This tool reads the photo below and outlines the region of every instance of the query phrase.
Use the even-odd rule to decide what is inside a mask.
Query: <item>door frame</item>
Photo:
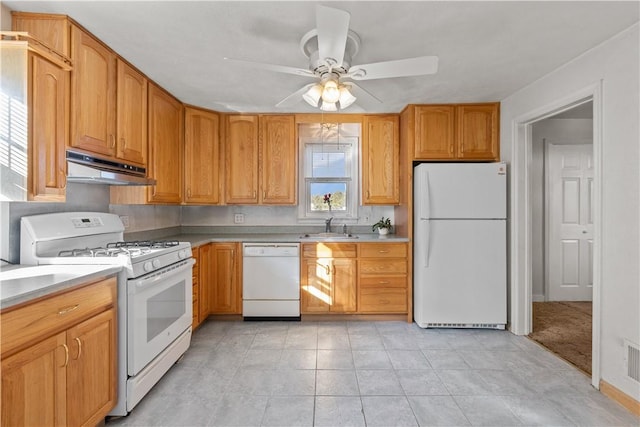
[[[550,178],[549,173],[550,153],[549,146],[556,145],[564,145],[562,144],[558,144],[545,139],[544,142],[544,211],[544,239],[543,248],[544,270],[543,274],[544,282],[544,301],[549,301],[550,289],[550,264],[549,257],[551,237],[551,209],[549,201]],[[591,143],[571,144],[570,146],[582,145],[586,146],[590,146],[593,152],[593,144]]]
[[[512,139],[512,158],[510,182],[510,232],[511,236],[510,243],[511,254],[510,265],[510,330],[517,335],[528,335],[532,329],[532,228],[530,220],[532,216],[532,181],[531,177],[532,143],[532,124],[587,102],[593,101],[594,208],[593,301],[592,346],[592,385],[598,390],[601,373],[600,364],[602,259],[602,88],[602,80],[514,118],[511,123]]]

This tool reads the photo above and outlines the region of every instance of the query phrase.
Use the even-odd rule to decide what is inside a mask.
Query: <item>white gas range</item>
[[[190,243],[173,241],[141,241],[127,242],[123,240],[124,227],[118,215],[96,212],[64,212],[23,217],[21,221],[21,264],[92,264],[116,265],[124,267],[118,278],[118,402],[110,415],[120,416],[127,415],[189,347],[191,336],[192,306],[192,267],[193,261]]]

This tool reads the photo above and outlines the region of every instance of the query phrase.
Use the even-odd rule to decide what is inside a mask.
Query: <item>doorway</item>
[[[593,200],[594,178],[593,145],[593,102],[589,101],[570,109],[531,124],[531,160],[530,169],[531,183],[532,241],[532,299],[531,303],[532,323],[530,337],[587,373],[591,375],[592,355],[593,240]]]

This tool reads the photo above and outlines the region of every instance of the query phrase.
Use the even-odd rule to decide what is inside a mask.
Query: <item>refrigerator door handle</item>
[[[420,207],[419,218],[422,219],[430,219],[430,199],[429,176],[428,171],[424,171],[423,176],[423,185],[424,183],[423,193],[419,199],[419,209]]]
[[[427,268],[429,267],[430,244],[430,229],[431,221],[429,220],[424,220],[425,224],[425,250],[424,267]]]

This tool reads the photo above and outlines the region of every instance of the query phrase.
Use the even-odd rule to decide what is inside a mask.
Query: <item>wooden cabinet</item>
[[[252,115],[227,115],[226,119],[225,146],[226,160],[225,165],[225,202],[229,204],[258,204],[258,116]]]
[[[116,151],[116,56],[112,51],[89,34],[72,24],[71,29],[71,57],[74,67],[71,77],[71,146],[109,157],[115,157]]]
[[[241,305],[242,301],[240,272],[241,268],[238,243],[211,243],[210,266],[210,310],[211,314],[241,314]]]
[[[199,278],[199,293],[198,302],[199,306],[198,311],[198,322],[201,323],[208,317],[211,311],[211,296],[213,279],[212,260],[212,244],[209,243],[204,245],[199,248],[199,259],[200,263]]]
[[[149,154],[148,175],[157,181],[156,185],[149,187],[148,201],[154,203],[180,204],[182,200],[183,188],[183,137],[184,133],[183,122],[183,105],[176,99],[157,85],[149,83],[149,91],[148,100],[149,112],[148,122]]]
[[[50,48],[70,58],[70,49],[71,27],[68,17],[64,15],[35,13],[12,11],[12,31],[19,31],[26,32],[40,41]]]
[[[494,104],[476,104],[460,105],[456,107],[457,123],[458,158],[462,160],[499,160],[499,103]]]
[[[226,204],[250,204],[295,205],[297,201],[297,143],[295,135],[295,118],[291,115],[228,115],[226,121],[226,135],[224,147],[226,153],[225,172]]]
[[[28,191],[27,200],[42,201],[64,201],[66,190],[66,165],[65,152],[69,139],[69,75],[70,65],[63,60],[55,61],[39,54],[34,49],[28,53],[29,81],[28,86],[29,98],[28,103],[29,131],[28,144],[29,161],[27,185]]]
[[[295,134],[295,118],[291,115],[264,115],[259,117],[260,152],[260,183],[261,189],[259,203],[275,205],[295,205],[297,200],[297,185],[298,179],[297,172],[298,146]]]
[[[130,163],[135,163],[140,166],[145,167],[147,163],[147,80],[145,76],[118,57],[117,62],[117,111],[116,134],[116,157]]]
[[[326,243],[307,243],[302,245],[301,276],[301,313],[346,313],[355,312],[357,308],[356,295],[356,276],[357,262],[356,257],[357,253],[356,244],[346,243],[342,244]]]
[[[364,205],[385,205],[396,204],[400,203],[399,172],[399,117],[395,115],[385,115],[381,116],[364,116],[363,121],[362,150],[362,201]]]
[[[406,313],[408,308],[407,281],[407,243],[363,243],[359,245],[358,298],[358,313]]]
[[[220,115],[214,112],[199,109],[186,106],[185,113],[185,196],[184,201],[188,204],[220,204],[220,199]]]
[[[499,161],[499,103],[487,103],[485,104],[420,105],[407,107],[414,110],[414,133],[413,137],[414,155],[414,160],[458,160],[481,161]]]
[[[199,303],[200,285],[199,274],[201,261],[200,256],[199,247],[192,247],[192,255],[195,262],[192,268],[192,330],[194,330],[200,325],[199,312]]]
[[[94,283],[30,304],[4,310],[0,315],[2,326],[2,426],[27,425],[74,426],[98,424],[115,405],[117,397],[116,388],[116,277]]]

